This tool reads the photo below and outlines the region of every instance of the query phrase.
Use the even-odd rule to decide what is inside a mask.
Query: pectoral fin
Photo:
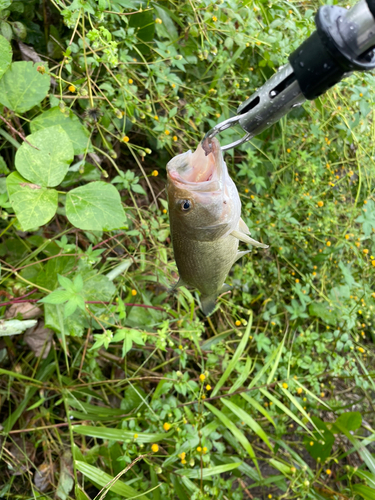
[[[238,252],[233,262],[233,264],[243,257],[245,255],[251,252],[251,250],[245,250],[247,251],[242,251]]]
[[[221,289],[220,288],[219,294],[221,294],[228,291],[232,290],[233,288],[232,286],[224,283]],[[247,253],[246,251],[245,253]]]
[[[237,230],[235,230],[230,233],[233,237],[237,238],[241,241],[245,243],[250,244],[256,247],[263,248],[268,248],[268,245],[266,245],[260,242],[258,242],[249,236]]]
[[[246,224],[241,217],[239,221],[238,227],[240,231],[241,232],[247,234],[251,234],[249,229]]]
[[[168,293],[174,293],[176,289],[180,287],[181,286],[186,286],[182,279],[180,277],[179,280],[173,285],[168,289]]]

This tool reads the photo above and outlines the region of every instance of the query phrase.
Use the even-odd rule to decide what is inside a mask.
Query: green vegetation
[[[287,57],[314,29],[313,15],[319,2],[208,0],[157,1],[119,0],[0,0],[0,260],[1,264],[0,383],[0,497],[9,499],[136,498],[145,500],[262,499],[375,499],[374,415],[375,209],[374,75],[353,75],[316,101],[304,105],[245,146],[226,154],[227,164],[242,197],[244,219],[255,238],[270,245],[269,250],[255,250],[236,264],[229,279],[234,288],[219,299],[220,308],[209,320],[202,317],[195,292],[182,288],[175,296],[167,293],[177,276],[171,248],[165,192],[165,165],[170,158],[196,145],[208,129],[234,113],[237,106],[287,61]],[[229,143],[240,132],[232,128],[221,137]]]

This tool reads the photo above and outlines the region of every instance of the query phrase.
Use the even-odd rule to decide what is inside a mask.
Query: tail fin
[[[201,296],[200,300],[201,302],[201,309],[205,316],[208,316],[212,314],[216,306],[216,295],[211,295],[207,296]]]

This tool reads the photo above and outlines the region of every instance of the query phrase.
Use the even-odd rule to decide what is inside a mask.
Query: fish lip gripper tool
[[[238,107],[236,115],[218,124],[206,134],[203,140],[207,154],[207,145],[214,136],[232,126],[238,124],[246,133],[242,138],[222,147],[222,151],[231,149],[251,139],[276,122],[293,108],[299,106],[306,100],[312,100],[316,98],[354,71],[368,71],[375,68],[375,0],[361,0],[350,9],[333,5],[321,6],[315,16],[316,30],[289,57],[289,62],[283,66],[255,93]]]

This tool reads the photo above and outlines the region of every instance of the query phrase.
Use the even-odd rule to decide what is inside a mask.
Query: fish
[[[233,264],[252,250],[238,251],[239,243],[243,242],[261,248],[268,248],[268,246],[251,238],[249,229],[241,217],[241,201],[235,184],[229,175],[218,140],[214,137],[200,142],[195,152],[190,150],[171,159],[167,165],[167,189],[171,239],[179,276],[179,280],[172,290],[182,286],[192,287],[200,292],[201,311],[208,317],[214,311],[218,295],[231,288],[225,284],[225,280]]]

